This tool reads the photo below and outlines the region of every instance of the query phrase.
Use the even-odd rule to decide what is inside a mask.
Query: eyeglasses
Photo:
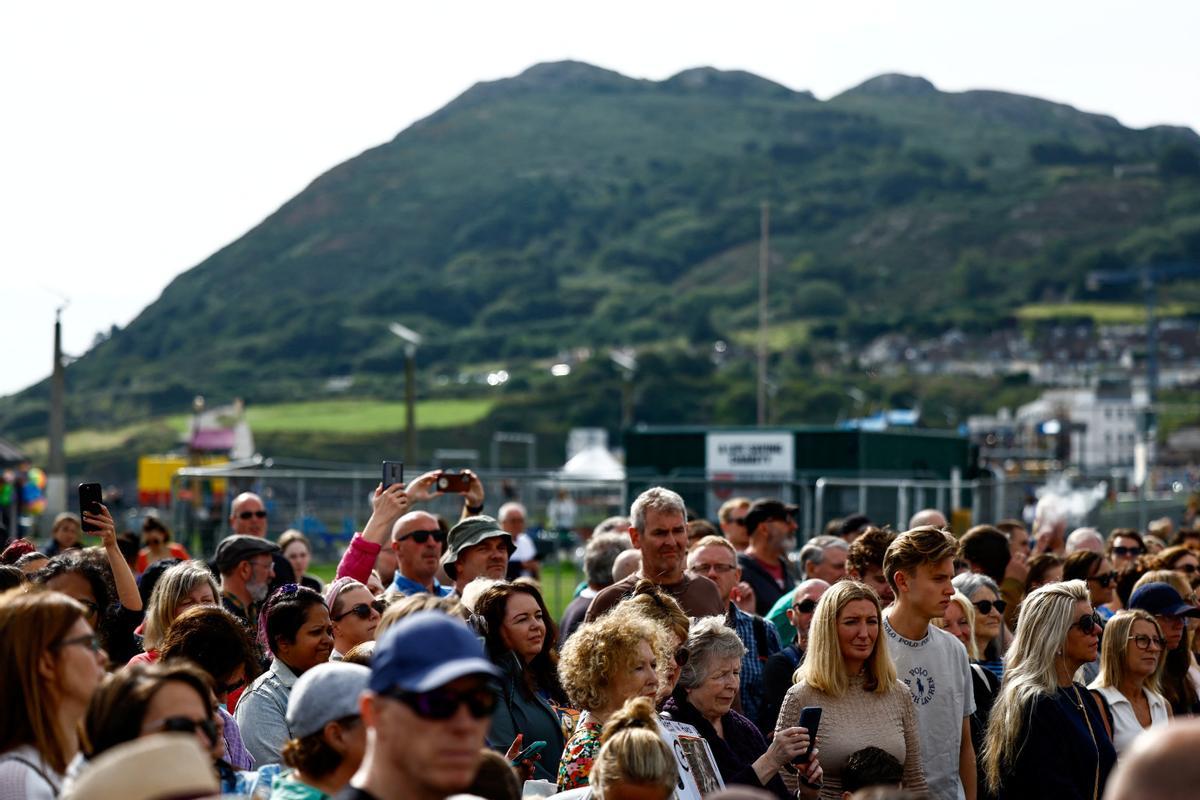
[[[1105,588],[1109,586],[1116,578],[1118,574],[1114,571],[1101,575],[1097,575],[1087,578],[1087,580],[1096,582],[1100,587]]]
[[[336,617],[332,617],[332,621],[338,621],[352,614],[363,620],[370,619],[372,612],[382,613],[386,606],[386,602],[381,600],[374,600],[370,604],[366,603],[357,604]]]
[[[808,614],[814,612],[818,604],[816,600],[810,599],[806,599],[794,605],[793,604],[792,609],[800,613]]]
[[[1007,606],[1006,601],[1000,600],[993,601],[987,600],[973,602],[973,604],[979,611],[982,615],[989,615],[994,607],[998,613],[1003,614]]]
[[[742,517],[734,518],[730,518],[729,523],[744,526],[746,523],[746,517]]]
[[[177,716],[167,718],[149,728],[146,732],[153,732],[158,731],[195,734],[197,730],[202,731],[212,747],[216,744],[218,733],[215,722],[209,718],[197,721],[186,717]]]
[[[164,539],[146,539],[145,542],[146,546],[151,548],[158,547],[164,544]]]
[[[1160,637],[1141,634],[1129,638],[1140,650],[1149,650],[1152,642],[1161,650],[1165,648],[1166,640]]]
[[[239,519],[246,520],[253,518],[265,519],[268,513],[264,510],[258,510],[256,511],[243,511],[238,514]]]
[[[711,571],[720,574],[726,574],[738,568],[734,565],[715,563],[711,564],[697,564],[692,568],[694,572],[702,573]]]
[[[410,539],[419,544],[425,544],[431,536],[439,543],[445,544],[448,536],[440,530],[432,531],[423,530],[415,531],[400,537],[398,541],[403,541]]]
[[[94,634],[84,635],[62,640],[52,645],[52,649],[60,649],[68,646],[81,645],[85,646],[94,653],[99,653],[102,648],[98,635]]]
[[[476,719],[483,719],[494,714],[498,701],[497,695],[492,689],[483,687],[462,691],[457,691],[443,687],[425,692],[406,692],[397,689],[383,694],[388,697],[401,702],[408,706],[420,717],[430,720],[447,720],[454,716],[461,705],[465,704],[470,715]]]
[[[1182,572],[1188,575],[1192,575],[1196,573],[1199,568],[1198,568],[1196,564],[1186,563],[1188,564],[1177,564],[1172,568],[1176,571]]]
[[[690,658],[690,653],[686,647],[687,646],[680,646],[674,653],[674,660],[677,666],[681,667],[686,666]]]
[[[1135,557],[1141,554],[1143,551],[1141,547],[1133,546],[1135,547],[1112,547],[1112,554],[1119,557]]]
[[[80,604],[84,606],[87,611],[87,619],[92,620],[98,618],[100,611],[99,606],[94,602],[79,598],[73,598]]]
[[[1082,616],[1070,627],[1078,627],[1081,632],[1085,635],[1090,635],[1101,626],[1101,618],[1094,612],[1087,615]]]
[[[227,683],[219,683],[214,686],[215,693],[219,695],[226,695],[246,685],[247,681],[244,676],[243,678]]]

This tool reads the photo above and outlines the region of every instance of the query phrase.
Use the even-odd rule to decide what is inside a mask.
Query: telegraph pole
[[[61,328],[61,313],[66,308],[65,304],[56,308],[55,315],[53,367],[51,378],[50,414],[49,425],[49,458],[46,489],[47,511],[46,517],[52,519],[54,515],[66,510],[65,423],[65,380]]]
[[[759,324],[757,356],[757,426],[764,427],[767,421],[767,362],[768,358],[767,341],[768,316],[767,305],[769,254],[769,201],[762,201],[760,208],[759,288],[758,309]]]

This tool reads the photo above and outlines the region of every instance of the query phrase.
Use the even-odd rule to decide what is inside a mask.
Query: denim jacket
[[[280,763],[282,747],[292,736],[286,720],[288,700],[297,677],[282,661],[277,658],[272,661],[269,670],[258,677],[240,698],[234,714],[244,742],[257,767]]]

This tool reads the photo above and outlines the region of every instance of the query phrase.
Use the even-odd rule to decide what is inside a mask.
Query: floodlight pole
[[[405,390],[406,412],[405,441],[405,463],[412,467],[417,464],[417,433],[415,417],[415,359],[417,348],[422,340],[421,335],[400,323],[393,322],[389,326],[390,331],[405,342]]]

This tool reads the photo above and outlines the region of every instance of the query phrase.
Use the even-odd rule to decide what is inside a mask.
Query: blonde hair
[[[923,564],[933,565],[955,556],[959,546],[951,533],[933,526],[920,526],[898,535],[888,547],[883,559],[883,571],[888,584],[898,596],[899,591],[895,581],[896,572],[913,573],[917,567]]]
[[[670,796],[678,778],[676,759],[659,732],[653,704],[649,698],[638,697],[630,700],[604,724],[602,736],[602,744],[589,777],[589,784],[597,800],[603,800],[608,790],[619,784],[638,784],[661,788],[665,799]]]
[[[690,619],[673,597],[651,581],[643,578],[637,581],[631,595],[619,603],[610,613],[619,611],[649,619],[662,625],[682,642],[687,640],[690,627]]]
[[[988,784],[994,793],[999,791],[1001,771],[1011,767],[1019,749],[1018,737],[1023,731],[1033,703],[1039,696],[1055,694],[1059,686],[1055,662],[1072,625],[1075,604],[1090,601],[1086,581],[1072,580],[1045,585],[1033,592],[1023,602],[1016,635],[1007,655],[1004,679],[990,716],[983,751],[984,767]]]
[[[1135,584],[1133,591],[1150,583],[1166,583],[1176,590],[1185,601],[1194,591],[1186,579],[1178,572],[1172,569],[1157,569],[1148,572],[1141,576]]]
[[[462,603],[451,597],[438,597],[426,592],[407,596],[402,596],[390,602],[383,612],[376,628],[376,640],[380,639],[385,631],[405,617],[420,611],[437,611],[465,620],[469,619],[470,613]]]
[[[573,706],[580,709],[594,712],[604,707],[614,699],[610,695],[613,682],[617,675],[628,672],[637,658],[636,650],[642,641],[648,641],[657,661],[663,657],[661,642],[668,638],[668,633],[662,626],[648,619],[626,614],[607,614],[594,621],[580,626],[565,643],[559,657],[558,669],[559,679]]]
[[[960,591],[956,590],[950,600],[960,607],[964,614],[970,635],[967,646],[968,658],[976,662],[979,658],[978,648],[975,639],[975,609],[973,603]],[[944,630],[947,628],[944,616],[931,619],[932,624]]]
[[[692,553],[702,548],[709,547],[718,547],[723,548],[734,555],[736,561],[737,553],[736,548],[724,537],[717,535],[706,535],[689,546],[689,561],[690,563]]]
[[[1163,638],[1162,630],[1155,618],[1144,610],[1135,609],[1120,611],[1113,615],[1105,625],[1101,648],[1099,673],[1096,680],[1101,687],[1119,687],[1126,673],[1126,650],[1131,638],[1133,623],[1137,621],[1145,621],[1152,624],[1159,638]],[[1161,677],[1166,663],[1166,649],[1164,644],[1160,651],[1156,669],[1144,682],[1145,688],[1160,694]]]
[[[809,647],[804,661],[795,674],[795,682],[802,680],[809,685],[836,698],[844,695],[849,688],[850,679],[841,649],[838,631],[838,618],[848,604],[860,600],[868,600],[873,604],[882,629],[882,610],[878,595],[865,584],[849,580],[837,581],[822,596],[813,615],[809,636]],[[895,667],[884,642],[877,637],[871,654],[864,665],[866,676],[865,690],[886,695],[896,688],[897,677]]]
[[[192,560],[175,564],[166,570],[155,585],[147,604],[144,631],[144,647],[147,651],[159,649],[171,624],[178,615],[178,606],[187,595],[197,588],[206,585],[210,588],[215,602],[219,604],[221,595],[213,574],[202,561]]]

